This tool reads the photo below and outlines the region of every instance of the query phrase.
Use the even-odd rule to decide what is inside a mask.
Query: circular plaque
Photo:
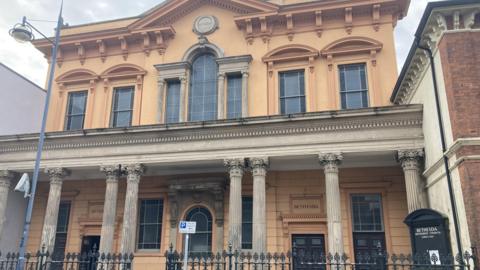
[[[213,33],[218,27],[218,22],[215,16],[200,16],[195,20],[194,25],[194,32],[200,35],[207,35]]]

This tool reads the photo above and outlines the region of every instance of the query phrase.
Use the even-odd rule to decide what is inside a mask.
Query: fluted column
[[[102,253],[113,253],[113,246],[115,227],[116,210],[117,206],[118,184],[118,178],[120,174],[120,170],[119,166],[113,165],[109,166],[101,166],[100,170],[106,174],[106,187],[102,221],[101,236],[99,251]]]
[[[3,228],[4,223],[6,219],[5,215],[6,213],[6,209],[8,198],[9,191],[11,183],[12,178],[14,177],[14,173],[10,171],[6,170],[2,170],[1,172],[0,170],[0,235],[1,235]]]
[[[179,112],[179,122],[186,122],[186,119],[188,119],[188,115],[186,109],[186,101],[187,81],[186,77],[180,77],[179,79],[181,84],[180,89],[180,94],[179,99],[180,97]]]
[[[228,168],[230,179],[229,206],[229,230],[228,228],[229,235],[229,242],[232,246],[233,250],[241,250],[242,236],[242,176],[243,178],[245,164],[244,159],[229,159],[224,161],[225,166]]]
[[[414,149],[412,150],[402,150],[397,152],[397,158],[401,165],[403,169],[404,173],[407,197],[408,211],[410,213],[418,209],[425,208],[428,206],[427,200],[424,191],[424,184],[421,175],[421,167],[424,155],[423,149]]]
[[[121,253],[133,253],[135,250],[135,241],[137,218],[138,192],[140,179],[144,171],[143,165],[139,164],[130,164],[124,166],[127,173],[127,185],[125,201],[123,221],[122,231],[121,246]]]
[[[58,215],[59,208],[61,197],[62,185],[64,177],[69,175],[71,173],[69,171],[63,168],[47,168],[45,171],[48,175],[50,179],[50,186],[47,205],[42,232],[41,242],[41,246],[45,245],[46,250],[52,253],[54,247],[56,234]]]
[[[339,153],[328,153],[324,154],[319,154],[319,161],[323,168],[325,176],[327,221],[328,233],[328,251],[333,254],[343,254],[344,251],[343,246],[342,225],[340,192],[338,172],[338,167],[343,159],[343,156]]]
[[[253,252],[265,252],[267,243],[266,226],[266,176],[268,164],[268,158],[250,158],[250,164],[251,168],[253,177],[253,235]]]
[[[247,71],[243,71],[242,74],[242,117],[248,117],[248,82],[249,74]]]
[[[218,87],[217,92],[218,90],[217,101],[217,119],[224,119],[225,117],[225,77],[226,77],[225,73],[219,73],[218,76]]]

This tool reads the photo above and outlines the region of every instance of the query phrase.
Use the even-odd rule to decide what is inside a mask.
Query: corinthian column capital
[[[228,169],[230,176],[239,176],[239,177],[243,176],[244,171],[245,167],[245,160],[240,158],[236,158],[238,159],[225,159],[224,162],[224,166]]]
[[[268,157],[257,157],[253,158],[250,158],[249,160],[249,164],[252,171],[253,176],[265,176],[266,174],[269,163]]]
[[[70,170],[64,168],[58,167],[56,168],[47,168],[45,169],[45,173],[49,175],[51,185],[52,184],[60,184],[63,182],[63,178],[70,175],[71,174]]]
[[[135,163],[137,164],[130,164],[122,166],[123,168],[124,166],[126,173],[127,171],[127,180],[131,181],[132,180],[136,179],[138,181],[145,171],[145,168],[143,164]]]
[[[319,155],[319,161],[325,172],[331,172],[338,173],[338,167],[341,163],[343,160],[343,155],[340,153],[322,153],[320,154]]]
[[[399,161],[401,165],[404,170],[419,170],[424,157],[424,153],[423,149],[412,149],[408,150],[399,150],[397,153],[397,157],[398,163]]]
[[[118,177],[124,172],[124,170],[121,166],[117,165],[103,165],[101,166],[100,167],[100,171],[104,173],[105,173],[107,182],[112,181],[118,181]]]

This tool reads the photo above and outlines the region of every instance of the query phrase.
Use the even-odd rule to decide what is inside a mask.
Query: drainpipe
[[[460,231],[456,201],[452,183],[451,172],[449,166],[449,159],[446,153],[447,149],[445,135],[442,113],[441,112],[441,107],[439,99],[438,86],[435,68],[434,56],[430,48],[420,45],[420,39],[416,37],[416,47],[426,52],[429,57],[433,82],[433,86],[435,98],[436,110],[440,131],[440,135],[442,147],[443,159],[444,167],[446,175],[449,194],[450,201],[451,205],[456,238],[457,246],[457,252],[462,255],[463,253],[462,248],[462,244],[460,235]],[[461,263],[463,266],[463,261]]]

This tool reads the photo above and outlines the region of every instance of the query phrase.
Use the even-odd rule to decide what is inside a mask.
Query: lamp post
[[[19,248],[19,252],[18,263],[16,269],[19,270],[24,270],[24,265],[26,245],[29,235],[33,207],[40,168],[40,164],[45,136],[45,131],[51,93],[56,62],[57,50],[59,42],[60,30],[63,24],[62,14],[63,4],[63,0],[62,0],[57,22],[54,41],[53,41],[47,37],[27,21],[26,17],[23,17],[22,24],[16,24],[9,32],[10,35],[19,42],[31,42],[34,38],[33,29],[47,40],[52,43],[53,47],[52,48],[50,71],[49,76],[42,120],[35,162],[34,172],[33,172],[31,193],[29,197],[25,218],[24,226]]]

